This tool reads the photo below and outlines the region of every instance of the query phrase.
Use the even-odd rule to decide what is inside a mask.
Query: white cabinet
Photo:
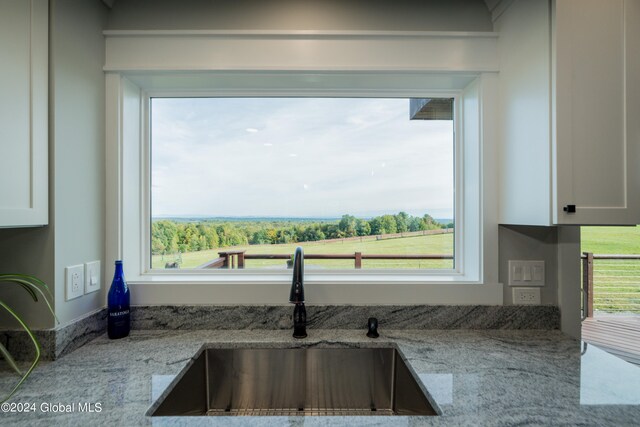
[[[640,0],[557,0],[549,2],[516,0],[497,22],[501,61],[500,77],[502,122],[499,126],[501,130],[501,223],[547,225],[559,224],[610,225],[640,223]]]
[[[15,227],[44,225],[48,223],[48,0],[0,0],[0,227]]]
[[[555,149],[556,189],[553,223],[564,224],[635,224],[640,222],[640,0],[557,0],[555,10],[553,69],[556,73],[552,82],[555,95],[555,116],[553,145]],[[577,206],[574,214],[565,213],[562,208],[571,204]]]

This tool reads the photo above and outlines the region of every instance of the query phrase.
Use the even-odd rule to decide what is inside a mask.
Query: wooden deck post
[[[226,251],[218,252],[219,256],[224,259],[224,260],[220,268],[235,269],[237,264],[237,268],[244,268],[245,262],[245,252],[247,251],[241,250],[237,250],[235,251]]]
[[[586,294],[584,311],[584,315],[587,319],[593,317],[593,262],[594,258],[593,253],[585,252],[583,260],[583,287]]]
[[[238,253],[238,268],[240,269],[244,269],[245,258],[245,254],[244,251]]]
[[[224,259],[224,260],[220,268],[224,268],[228,269],[231,268],[230,261],[230,254],[227,252],[218,252],[219,256]]]
[[[360,252],[355,252],[355,269],[361,269],[362,267],[362,253]]]

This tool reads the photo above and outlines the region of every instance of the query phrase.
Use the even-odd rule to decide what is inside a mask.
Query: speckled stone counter
[[[156,425],[160,426],[229,425],[341,426],[346,425],[413,426],[426,425],[451,426],[506,425],[577,425],[614,426],[637,425],[640,420],[640,369],[591,346],[581,356],[582,345],[557,331],[511,330],[476,331],[458,330],[383,330],[378,340],[370,340],[359,330],[310,330],[307,340],[293,340],[289,330],[135,331],[126,339],[111,341],[102,336],[57,361],[42,363],[11,402],[35,404],[35,413],[0,413],[0,425],[49,426],[105,425],[116,426]],[[150,417],[145,415],[151,405],[203,344],[219,347],[245,347],[253,343],[262,347],[341,346],[397,345],[443,412],[442,416],[426,417]],[[54,408],[54,404],[72,405],[72,413],[44,412],[48,408]],[[4,390],[15,377],[6,370],[0,374],[0,382]],[[95,411],[100,403],[101,412],[79,412],[82,403],[90,403]]]
[[[365,329],[367,317],[378,317],[381,328],[389,329],[560,329],[560,312],[558,307],[541,305],[486,306],[482,305],[405,305],[401,306],[387,305],[321,305],[307,304],[307,322],[309,327],[315,329]],[[131,329],[146,330],[189,330],[290,329],[292,322],[292,311],[289,303],[277,305],[217,305],[131,306]],[[53,329],[34,331],[39,341],[43,360],[54,360],[80,347],[89,341],[106,332],[106,309],[102,309],[64,325],[59,325]],[[32,360],[35,353],[30,338],[23,330],[0,331],[0,343],[4,344],[16,360]]]

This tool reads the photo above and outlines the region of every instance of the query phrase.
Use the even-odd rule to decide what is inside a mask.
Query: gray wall
[[[556,227],[512,226],[499,226],[499,282],[504,284],[504,305],[512,305],[512,288],[508,286],[508,260],[545,260],[545,286],[541,288],[541,304],[557,305],[558,299],[558,231]]]
[[[34,274],[46,281],[53,288],[55,311],[62,324],[105,306],[104,292],[96,292],[68,302],[65,301],[65,267],[90,261],[104,259],[104,195],[105,189],[104,150],[104,126],[105,104],[103,64],[104,60],[104,42],[102,31],[106,24],[107,8],[100,0],[52,0],[50,4],[49,149],[50,176],[49,181],[50,219],[47,227],[0,230],[0,271]],[[25,292],[15,286],[1,285],[0,297],[18,311],[34,329],[52,328],[55,322],[41,302],[35,307]],[[0,313],[0,324],[14,329],[18,325],[5,313]]]
[[[109,16],[108,29],[241,29],[264,30],[342,30],[469,31],[492,31],[491,16],[483,0],[328,0],[117,0]]]
[[[504,284],[504,305],[512,305],[512,288],[508,286],[508,260],[545,260],[545,286],[541,288],[541,303],[545,305],[556,305],[560,307],[561,315],[561,330],[574,338],[580,338],[581,277],[580,256],[580,227],[574,226],[548,227],[530,226],[499,226],[499,281]]]
[[[47,283],[50,287],[54,287],[54,269],[53,265],[54,253],[54,239],[53,226],[44,227],[15,229],[0,229],[0,273],[18,273],[35,275]],[[45,329],[53,326],[54,321],[45,304],[41,301],[34,303],[30,296],[15,284],[9,284],[1,283],[0,288],[0,299],[5,302],[16,311],[32,329]],[[0,326],[15,329],[19,328],[19,324],[9,315],[4,310],[0,310]]]
[[[581,227],[571,226],[558,227],[558,281],[559,285],[558,294],[558,306],[560,307],[561,319],[561,330],[565,333],[577,339],[581,339],[581,262],[580,258],[581,252],[580,246],[581,236]]]
[[[50,58],[51,104],[52,110],[50,139],[52,137],[54,162],[53,173],[55,185],[54,193],[56,313],[63,323],[105,306],[104,292],[95,292],[67,302],[64,297],[65,267],[90,261],[104,260],[104,232],[105,168],[104,164],[105,112],[104,47],[102,31],[106,24],[107,9],[101,1],[56,0],[51,3]]]

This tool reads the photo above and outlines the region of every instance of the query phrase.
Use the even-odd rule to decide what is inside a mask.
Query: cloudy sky
[[[346,214],[365,217],[402,211],[415,215],[428,213],[437,218],[453,218],[453,130],[451,121],[409,120],[409,99],[300,98],[157,98],[152,101],[152,216],[204,216],[337,217]]]

